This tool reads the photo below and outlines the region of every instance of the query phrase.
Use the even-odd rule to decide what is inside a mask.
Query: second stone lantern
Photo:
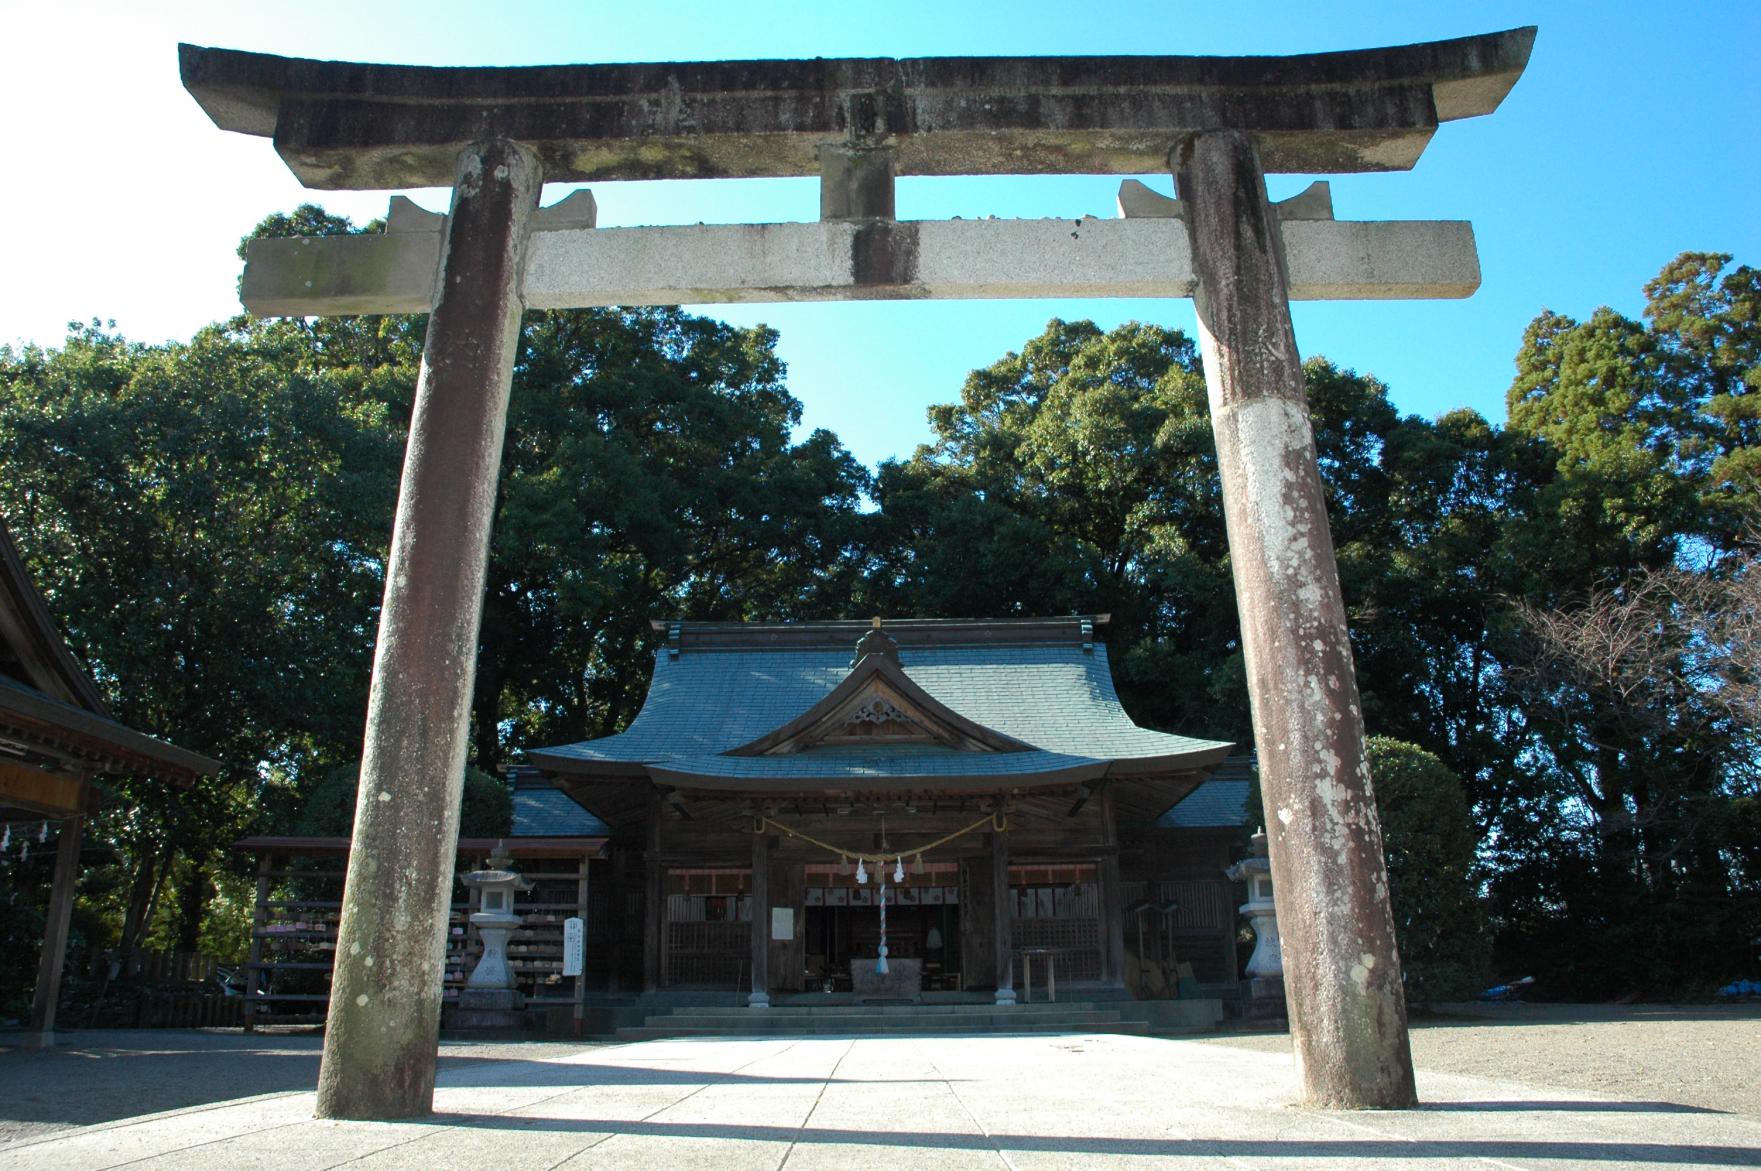
[[[1248,898],[1238,910],[1249,918],[1255,935],[1255,947],[1245,968],[1248,986],[1247,1015],[1252,1018],[1280,1017],[1285,1016],[1284,975],[1266,834],[1262,828],[1250,840],[1250,854],[1229,868],[1225,874],[1231,880],[1245,884]]]
[[[469,917],[483,941],[483,951],[459,996],[458,1009],[451,1024],[456,1028],[511,1028],[520,1026],[525,1001],[517,989],[507,953],[508,940],[522,922],[514,910],[516,894],[531,889],[534,884],[511,869],[511,858],[501,846],[485,860],[484,867],[461,876],[460,881],[478,893],[479,909]]]

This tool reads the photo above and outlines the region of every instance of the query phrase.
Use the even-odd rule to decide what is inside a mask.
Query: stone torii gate
[[[220,128],[267,137],[304,185],[334,190],[453,186],[450,215],[431,215],[396,197],[383,236],[253,241],[241,289],[246,308],[262,316],[431,312],[391,546],[317,1104],[322,1117],[403,1118],[431,1110],[444,942],[489,531],[520,317],[525,308],[787,300],[1140,296],[1195,297],[1243,633],[1295,1047],[1309,1103],[1337,1107],[1406,1107],[1416,1102],[1402,988],[1350,649],[1288,300],[1469,296],[1480,280],[1470,225],[1335,222],[1325,183],[1277,206],[1267,202],[1264,174],[1409,170],[1441,122],[1491,113],[1525,69],[1535,31],[1528,28],[1452,41],[1282,58],[1150,57],[867,59],[496,68],[426,68],[327,62],[182,46],[182,81]],[[542,182],[818,175],[822,218],[816,223],[598,229],[590,193],[539,209]],[[896,175],[1139,174],[1173,170],[1177,201],[1127,181],[1117,219],[897,221],[892,197]]]

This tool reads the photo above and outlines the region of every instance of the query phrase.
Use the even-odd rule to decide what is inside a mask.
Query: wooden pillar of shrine
[[[1098,864],[1099,912],[1101,939],[1101,974],[1104,982],[1123,988],[1125,967],[1122,887],[1114,794],[1109,785],[1103,788],[1099,796],[1101,828],[1101,851]]]
[[[642,995],[651,995],[659,990],[662,973],[663,934],[666,914],[664,880],[665,874],[661,861],[661,813],[659,795],[651,789],[647,814],[644,859],[643,946],[643,970]]]
[[[26,1041],[27,1047],[51,1047],[54,1043],[54,1027],[75,889],[79,874],[79,854],[84,825],[83,817],[76,815],[61,821],[49,903],[46,913],[44,937]]]
[[[1012,896],[1009,881],[1009,842],[1007,829],[996,829],[990,834],[994,949],[996,960],[996,983],[995,1004],[1013,1006],[1016,1002],[1013,977]]]
[[[769,986],[770,919],[771,915],[770,880],[771,837],[757,831],[752,836],[751,869],[752,892],[751,903],[751,976],[748,1006],[757,1009],[770,1007]]]

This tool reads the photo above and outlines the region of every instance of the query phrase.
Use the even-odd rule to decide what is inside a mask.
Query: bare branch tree
[[[1752,528],[1738,547],[1698,570],[1673,566],[1642,572],[1591,593],[1577,604],[1553,608],[1514,603],[1528,640],[1511,668],[1514,680],[1538,702],[1536,708],[1571,726],[1570,735],[1603,754],[1626,751],[1645,739],[1722,744],[1726,777],[1753,782],[1761,778],[1757,748],[1761,746],[1761,528]],[[1582,762],[1561,753],[1560,765],[1602,814],[1621,796],[1611,776],[1586,777]]]

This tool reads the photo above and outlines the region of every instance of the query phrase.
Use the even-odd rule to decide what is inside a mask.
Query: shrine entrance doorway
[[[806,868],[804,931],[805,989],[819,993],[861,992],[865,974],[871,971],[882,941],[881,891],[886,891],[885,934],[890,970],[914,975],[917,992],[958,992],[968,987],[962,970],[959,928],[960,914],[959,863],[894,863],[886,874],[865,874],[869,881],[857,884],[851,867],[810,863]],[[895,881],[898,868],[904,870],[905,882]]]

